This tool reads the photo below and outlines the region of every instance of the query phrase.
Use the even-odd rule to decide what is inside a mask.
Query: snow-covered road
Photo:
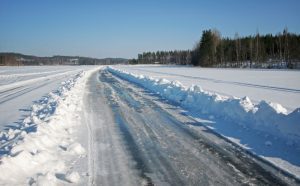
[[[186,89],[178,82],[132,74],[109,67],[82,67],[46,67],[6,68],[0,69],[0,107],[1,111],[0,150],[0,185],[300,185],[299,130],[297,123],[300,117],[300,108],[288,114],[279,105],[263,102],[255,105],[247,98],[227,98],[204,91],[196,86]]]
[[[164,185],[239,185],[243,184],[266,185],[274,185],[295,184],[292,179],[287,177],[280,171],[266,163],[253,157],[240,148],[216,134],[195,120],[183,114],[181,109],[138,87],[113,75],[105,70],[98,73],[94,73],[90,78],[87,85],[87,94],[84,102],[85,107],[83,115],[88,129],[88,141],[89,183],[93,185],[135,185],[147,184]]]

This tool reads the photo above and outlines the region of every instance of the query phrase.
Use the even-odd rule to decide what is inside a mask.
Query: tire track
[[[248,185],[274,185],[299,184],[292,179],[282,176],[280,172],[275,176],[272,172],[277,172],[266,170],[261,166],[262,163],[250,156],[218,136],[211,134],[218,141],[219,145],[205,136],[194,131],[184,123],[195,122],[185,116],[173,115],[153,101],[156,97],[147,96],[143,90],[138,88],[127,82],[116,78],[106,71],[102,71],[99,78],[100,82],[104,84],[105,96],[113,112],[114,119],[120,130],[127,148],[136,164],[135,168],[138,169],[142,178],[147,180],[147,184],[193,185],[239,185],[243,184]],[[166,106],[174,109],[172,106]]]

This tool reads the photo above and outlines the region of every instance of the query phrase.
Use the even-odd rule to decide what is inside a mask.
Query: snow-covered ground
[[[169,66],[119,66],[108,69],[109,71],[118,76],[145,88],[186,109],[186,114],[198,119],[199,121],[227,138],[237,144],[295,175],[300,178],[300,118],[299,91],[300,87],[297,81],[300,77],[300,71],[267,71],[245,70],[209,69]],[[277,92],[282,92],[289,95],[281,95],[282,102],[291,106],[289,111],[281,105],[270,101],[276,100],[280,94]],[[253,101],[248,95],[253,96],[261,102]],[[223,91],[223,87],[226,95],[219,94]],[[229,91],[234,88],[238,93]],[[265,95],[260,96],[259,92],[264,92]],[[209,91],[204,88],[208,85]],[[203,87],[200,83],[205,82]],[[280,78],[286,81],[279,81]]]
[[[0,185],[121,185],[161,184],[182,185],[200,183],[205,185],[256,184],[300,184],[294,178],[240,149],[235,143],[300,179],[300,112],[297,101],[292,95],[298,96],[300,88],[296,80],[299,75],[299,71],[272,71],[209,69],[169,66],[119,66],[111,68],[99,67],[66,66],[48,67],[0,67]],[[281,98],[283,106],[270,102],[278,96],[278,91],[290,95]],[[255,97],[260,91],[267,95]],[[236,94],[231,89],[242,90]],[[275,74],[281,74],[278,80]],[[238,75],[232,77],[233,71]]]
[[[164,78],[171,81],[177,80],[183,84],[183,86],[188,87],[192,85],[197,85],[207,91],[214,92],[222,95],[235,96],[241,98],[247,96],[250,98],[253,103],[257,103],[263,100],[269,101],[281,104],[284,107],[290,112],[299,107],[300,107],[300,71],[286,70],[276,70],[244,69],[228,69],[206,68],[200,68],[181,66],[142,65],[136,65],[132,66],[126,65],[121,65],[116,68],[129,72],[149,76],[156,78]]]
[[[0,185],[61,185],[71,183],[79,183],[81,177],[86,175],[86,169],[77,169],[72,166],[86,156],[86,149],[78,142],[78,132],[83,124],[80,119],[80,115],[82,107],[85,83],[87,79],[94,70],[86,71],[92,67],[56,67],[60,71],[49,71],[48,67],[21,68],[22,73],[14,68],[6,68],[19,74],[14,76],[11,71],[9,75],[3,75],[0,77],[10,79],[10,83],[2,82],[3,85],[0,88],[4,93],[17,87],[24,87],[45,82],[53,80],[53,84],[46,84],[46,89],[37,89],[40,94],[33,94],[30,92],[25,92],[24,94],[28,93],[30,99],[35,101],[29,108],[29,114],[22,116],[26,118],[19,121],[17,124],[10,126],[0,132],[1,145],[0,148]],[[23,106],[25,100],[5,109],[12,112]],[[10,115],[5,115],[1,112],[1,120],[6,119]],[[9,73],[2,68],[3,74]],[[26,76],[26,80],[22,79],[17,78]],[[39,70],[40,72],[31,72]],[[44,97],[35,97],[40,95]],[[14,96],[12,100],[16,99]]]
[[[21,123],[26,115],[30,114],[32,104],[37,101],[43,96],[47,95],[49,92],[54,91],[60,86],[62,82],[76,75],[79,72],[91,68],[86,66],[26,66],[24,67],[0,67],[0,114],[1,112],[0,121],[0,130],[8,127],[17,125]]]

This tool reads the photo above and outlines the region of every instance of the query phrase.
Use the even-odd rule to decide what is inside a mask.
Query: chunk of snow
[[[78,183],[80,180],[80,176],[78,172],[72,172],[67,174],[66,175],[66,180],[70,181],[72,183]]]
[[[82,145],[78,143],[75,143],[73,144],[68,147],[68,151],[72,153],[73,154],[80,155],[84,155],[86,151],[85,150],[82,146]]]

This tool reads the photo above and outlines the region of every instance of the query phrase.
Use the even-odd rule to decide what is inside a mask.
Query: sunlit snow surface
[[[228,69],[206,68],[200,68],[181,66],[171,66],[149,65],[137,65],[133,66],[123,65],[116,67],[121,70],[125,70],[128,72],[150,76],[156,78],[164,78],[171,81],[176,80],[180,82],[185,86],[198,85],[204,90],[214,92],[223,95],[240,97],[241,98],[247,96],[254,102],[258,103],[259,101],[264,100],[278,103],[285,107],[289,112],[300,106],[300,71],[292,70],[272,70],[266,69],[262,70],[258,69]]]
[[[62,82],[71,78],[75,76],[79,72],[91,68],[87,66],[36,66],[14,67],[4,67],[0,67],[0,114],[1,112],[0,121],[0,131],[8,126],[14,126],[20,124],[26,115],[30,113],[31,105],[37,101],[43,96],[47,95],[49,92],[54,91],[60,86]]]
[[[71,165],[86,157],[86,149],[83,147],[78,139],[78,132],[81,127],[80,115],[82,107],[85,82],[89,74],[91,67],[60,67],[5,67],[1,69],[2,86],[0,86],[1,94],[1,121],[4,125],[2,131],[0,131],[0,185],[51,185],[78,184],[87,174],[80,169],[76,169]],[[5,121],[11,120],[20,117],[17,121],[7,126]],[[18,111],[25,107],[26,111],[21,116]],[[11,119],[8,113],[14,113]]]
[[[88,109],[91,105],[83,101],[90,92],[86,87],[87,80],[96,72],[97,68],[80,66],[45,66],[41,67],[0,67],[0,156],[0,185],[49,184],[83,184],[94,177],[88,175],[93,172],[89,166],[95,164],[91,160],[94,152],[90,145],[97,142],[87,137],[88,129],[85,123],[94,117],[95,127],[107,122],[100,113],[89,113]],[[182,114],[190,116],[199,122],[237,144],[300,178],[300,170],[299,119],[300,114],[299,103],[299,71],[262,70],[218,69],[206,69],[176,66],[126,66],[121,65],[113,67],[124,71],[109,70],[116,76],[121,77],[154,92],[182,107]],[[199,130],[199,126],[190,125],[192,129]],[[92,104],[97,94],[93,94]],[[95,91],[100,87],[94,87]],[[83,112],[85,117],[81,118]]]
[[[300,152],[300,114],[299,93],[300,87],[298,82],[300,75],[300,71],[263,70],[231,69],[208,69],[174,66],[120,66],[109,68],[109,71],[118,76],[145,88],[181,106],[187,110],[186,114],[191,116],[228,139],[257,155],[266,159],[300,178],[300,160],[299,156]]]

